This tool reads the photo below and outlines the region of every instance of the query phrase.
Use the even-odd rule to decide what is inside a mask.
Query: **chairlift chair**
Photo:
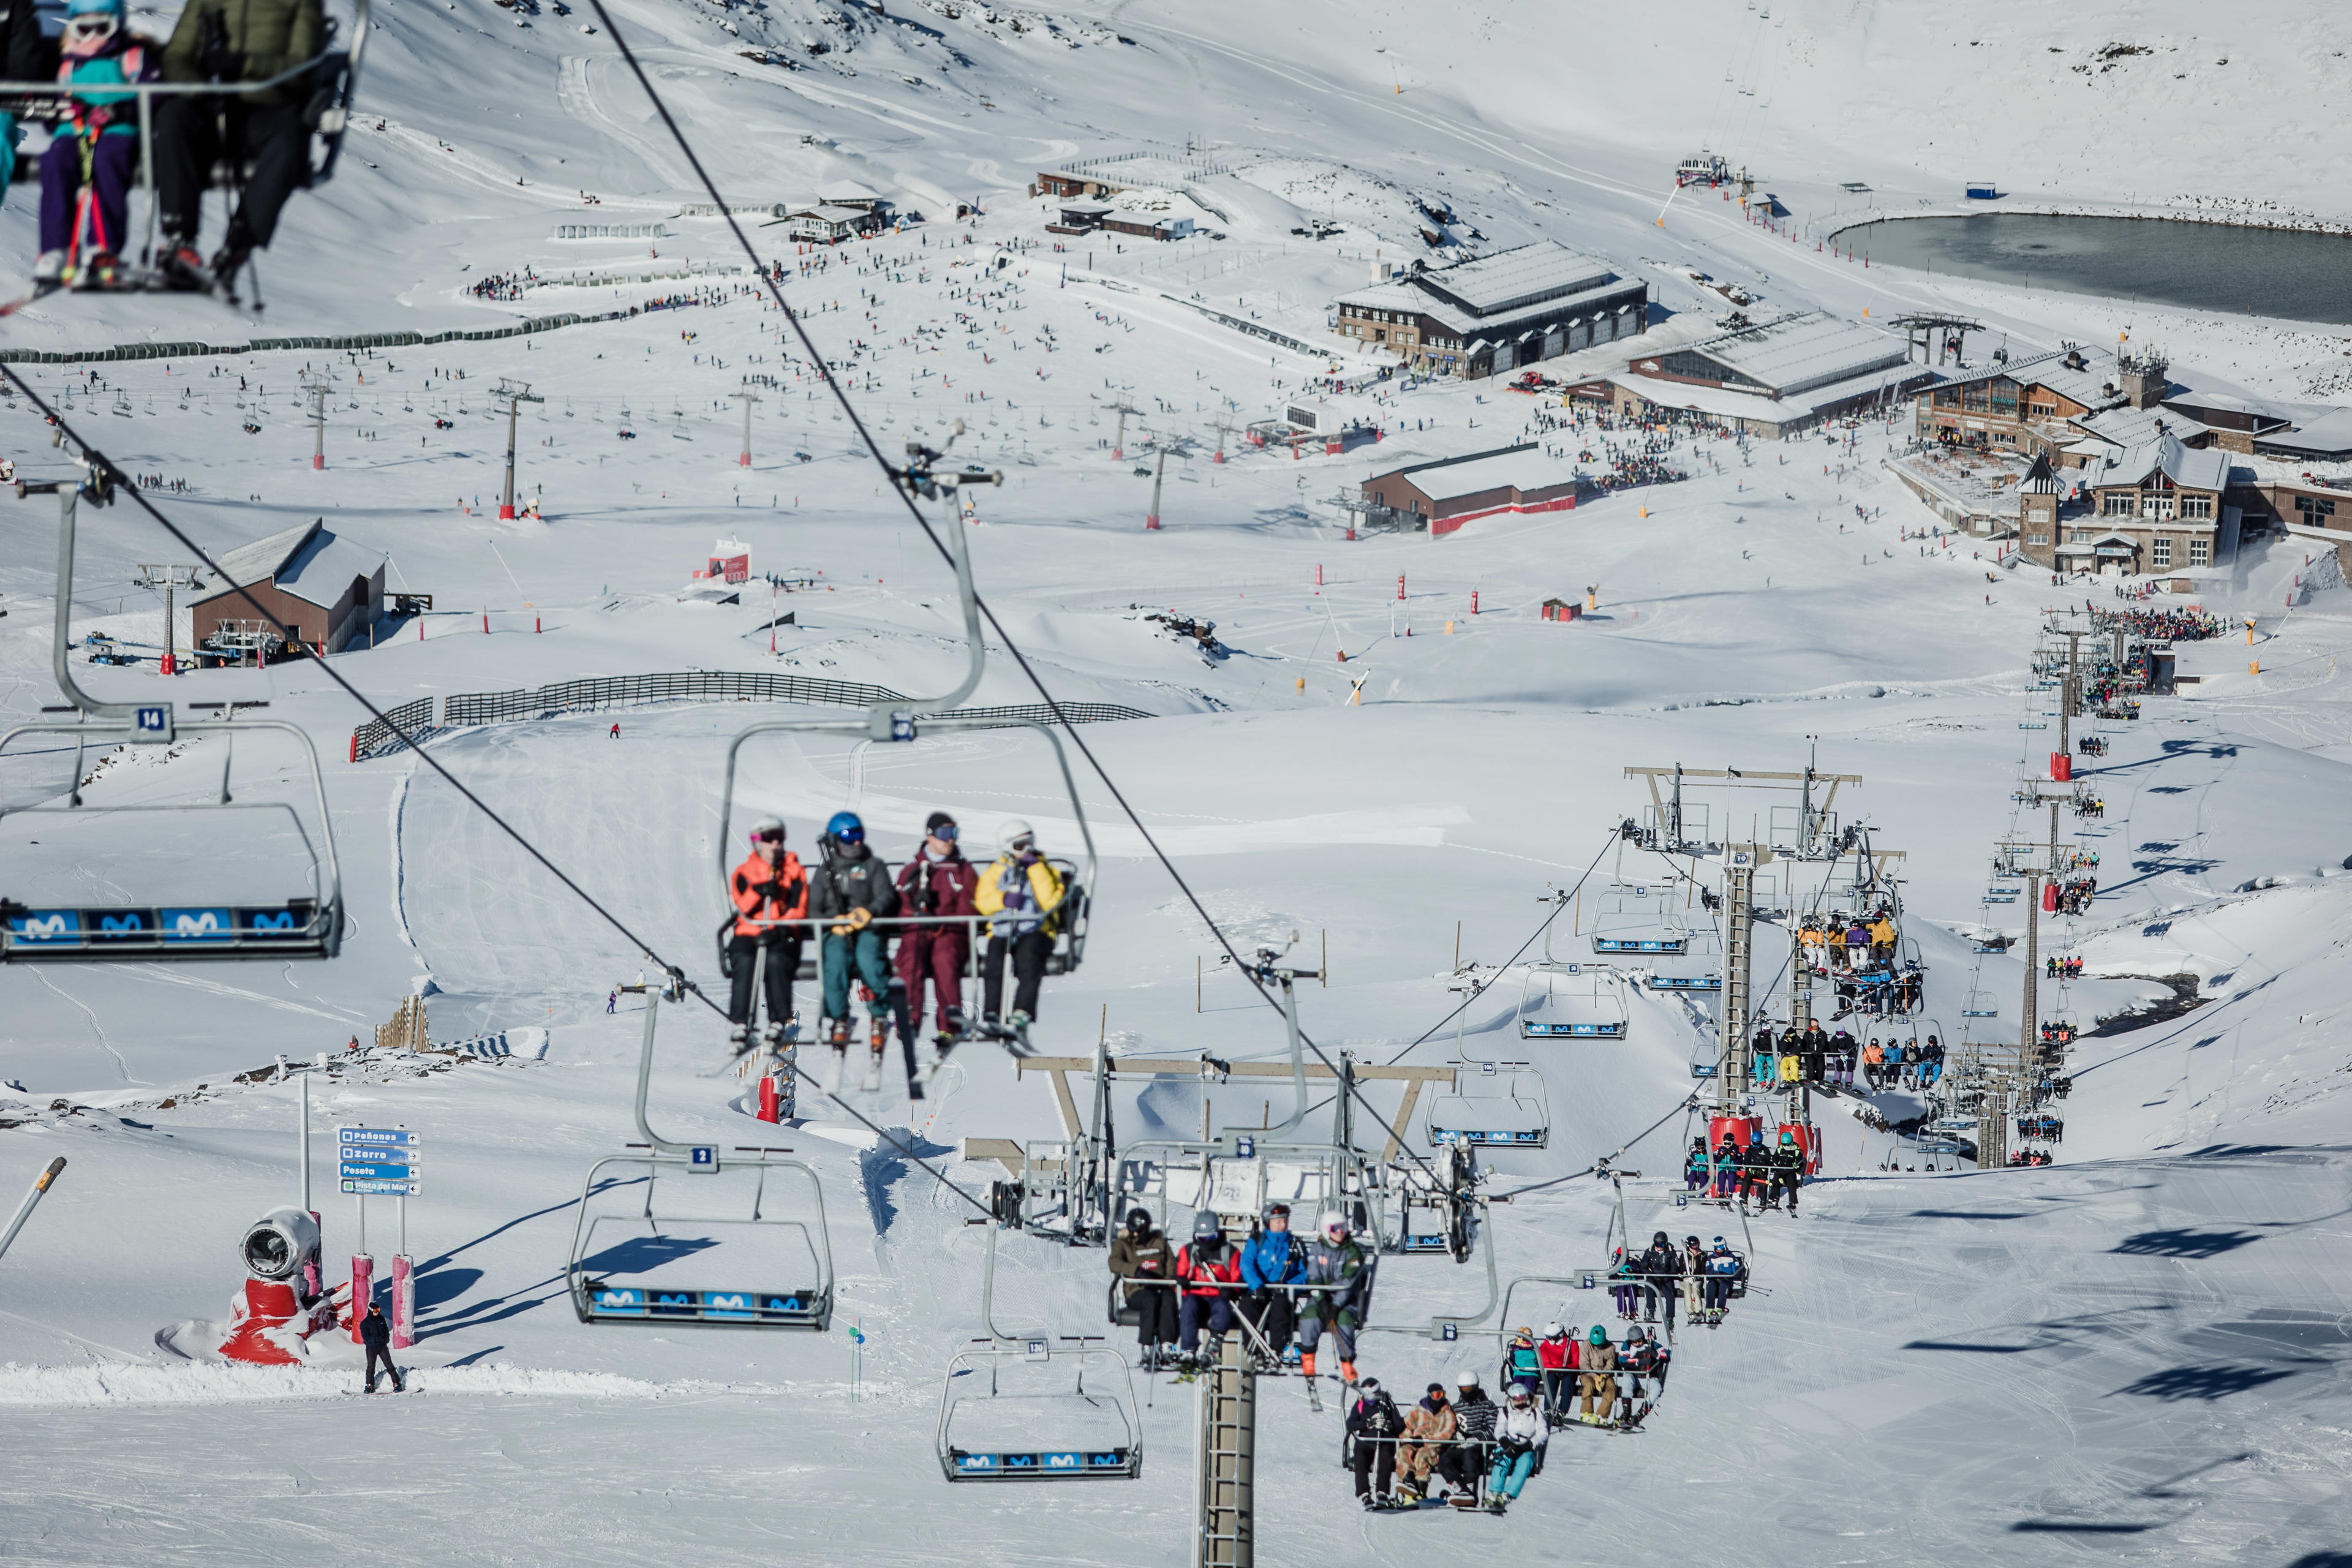
[[[1008,1342],[992,1338],[953,1356],[944,1376],[934,1447],[948,1482],[1044,1480],[1134,1479],[1141,1474],[1144,1449],[1130,1369],[1123,1354],[1096,1342],[1039,1333]]]
[[[646,1117],[659,1000],[683,995],[676,978],[653,985],[623,986],[646,996],[646,1020],[635,1108],[643,1150],[597,1161],[585,1180],[564,1273],[565,1287],[582,1322],[825,1331],[831,1322],[835,1281],[821,1180],[814,1168],[799,1160],[775,1158],[790,1150],[737,1148],[724,1154],[718,1145],[669,1142],[652,1132]],[[742,1183],[729,1176],[751,1172],[748,1213],[719,1216],[662,1211],[662,1178],[686,1181],[696,1194],[742,1202]],[[609,1167],[642,1168],[646,1192],[635,1214],[591,1213],[602,1173]],[[805,1183],[808,1203],[801,1217],[778,1217],[766,1212],[772,1173],[795,1188]]]
[[[1967,1017],[1999,1017],[1999,1008],[1991,992],[1988,990],[1973,988],[1967,992],[1961,1014]]]
[[[22,735],[72,737],[74,774],[62,800],[12,808],[0,802],[0,816],[43,822],[36,855],[13,850],[0,865],[0,963],[331,958],[338,953],[344,922],[339,866],[319,759],[307,732],[292,722],[233,717],[184,719],[171,701],[109,702],[91,698],[77,683],[68,662],[77,512],[84,489],[100,505],[110,498],[105,477],[49,485],[19,484],[19,494],[54,489],[61,499],[58,587],[52,637],[53,673],[75,716],[16,726],[0,736],[0,755]],[[223,746],[219,784],[212,800],[93,805],[82,793],[89,752],[121,745],[170,745],[184,737],[219,738]],[[236,737],[266,732],[292,736],[315,803],[317,834],[290,802],[237,801],[230,791]],[[233,861],[223,870],[224,843],[257,862],[258,847],[275,844],[285,859],[308,861],[299,891],[251,879],[254,868]],[[175,853],[200,868],[180,881],[156,861]],[[228,830],[258,824],[259,836]]]
[[[1529,963],[1516,1015],[1522,1038],[1563,1037],[1623,1039],[1627,1037],[1629,1016],[1622,980],[1606,965],[1548,960]]]
[[[722,794],[717,863],[721,899],[729,910],[718,931],[719,966],[723,976],[732,969],[727,936],[741,917],[727,895],[735,847],[731,836],[740,752],[753,737],[770,734],[835,734],[880,742],[912,742],[924,731],[1028,728],[1051,744],[1083,845],[1083,858],[1045,857],[1063,880],[1064,896],[1054,915],[1055,936],[1044,970],[1048,976],[1074,973],[1083,962],[1099,868],[1085,809],[1060,739],[1051,725],[1029,717],[983,710],[963,714],[954,711],[979,686],[986,660],[964,530],[951,525],[947,533],[965,622],[970,662],[959,686],[935,698],[875,706],[864,719],[775,719],[749,725],[738,732],[729,749]],[[935,475],[919,467],[900,478],[911,486],[942,488],[1001,481],[1002,475],[971,470],[956,475]],[[967,942],[970,975],[977,977],[982,929],[993,916],[965,917],[972,939]],[[942,923],[939,916],[897,916],[873,921],[869,930]],[[814,982],[819,974],[815,952],[805,950],[796,979]],[[824,920],[763,922],[774,926],[798,925],[814,937]]]
[[[1457,1143],[1477,1146],[1542,1148],[1548,1146],[1549,1121],[1547,1093],[1541,1073],[1530,1064],[1520,1062],[1448,1063],[1458,1070],[1454,1093],[1433,1096],[1428,1113],[1427,1136],[1431,1144]]]

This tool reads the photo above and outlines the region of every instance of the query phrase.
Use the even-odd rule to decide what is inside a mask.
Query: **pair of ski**
[[[208,297],[235,310],[241,303],[227,281],[205,269],[192,269],[191,287],[175,287],[158,270],[118,266],[102,278],[86,275],[70,282],[61,279],[37,280],[26,293],[0,304],[0,318],[9,317],[32,303],[61,291],[97,294],[184,293],[194,297]]]

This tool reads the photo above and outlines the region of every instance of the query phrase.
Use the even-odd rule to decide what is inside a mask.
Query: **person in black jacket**
[[[1479,1487],[1487,1465],[1487,1455],[1501,1414],[1499,1406],[1483,1391],[1475,1373],[1465,1372],[1457,1379],[1458,1390],[1454,1403],[1457,1424],[1456,1440],[1440,1458],[1440,1474],[1454,1489],[1447,1500],[1455,1508],[1471,1509],[1477,1506]]]
[[[361,1335],[366,1356],[366,1394],[374,1394],[379,1375],[388,1373],[392,1380],[394,1392],[404,1392],[404,1381],[399,1369],[393,1362],[389,1349],[390,1329],[380,1306],[372,1303],[361,1325]],[[379,1361],[382,1364],[382,1374],[378,1370]]]
[[[1636,1265],[1647,1286],[1646,1321],[1657,1322],[1660,1304],[1664,1303],[1665,1322],[1671,1331],[1682,1268],[1682,1258],[1664,1231],[1654,1232],[1652,1243]]]
[[[58,49],[55,41],[44,37],[33,0],[0,0],[0,69],[5,69],[5,79],[18,81],[43,81],[54,77],[58,68]],[[0,199],[4,199],[14,173],[17,123],[15,113],[0,111]]]
[[[821,841],[823,862],[811,875],[810,916],[829,921],[822,948],[822,974],[824,1013],[832,1021],[831,1043],[845,1049],[848,1042],[849,997],[853,977],[863,980],[875,997],[872,1047],[877,1054],[882,1047],[880,1012],[892,994],[885,931],[871,926],[872,920],[895,916],[900,904],[889,866],[867,847],[863,820],[846,811],[835,814]]]
[[[1359,1395],[1346,1415],[1346,1434],[1353,1440],[1350,1454],[1355,1496],[1369,1510],[1391,1495],[1397,1443],[1403,1427],[1402,1414],[1376,1378],[1365,1377],[1358,1383]]]
[[[1777,1206],[1781,1191],[1786,1192],[1789,1214],[1793,1217],[1797,1214],[1799,1189],[1804,1173],[1805,1155],[1792,1133],[1783,1132],[1780,1145],[1772,1156],[1772,1206]]]

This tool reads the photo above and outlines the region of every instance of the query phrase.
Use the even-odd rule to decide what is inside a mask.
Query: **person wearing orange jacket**
[[[751,830],[751,851],[730,875],[730,895],[739,913],[728,942],[731,987],[730,1015],[731,1045],[740,1055],[748,1047],[754,970],[761,952],[765,952],[764,989],[768,1018],[763,1039],[772,1047],[780,1043],[793,1011],[792,985],[799,966],[803,935],[801,928],[765,923],[807,917],[810,888],[802,864],[785,846],[785,824],[772,816],[759,819]]]

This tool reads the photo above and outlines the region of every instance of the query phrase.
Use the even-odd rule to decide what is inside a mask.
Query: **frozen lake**
[[[1919,217],[1862,225],[1840,231],[1840,244],[1862,251],[1874,266],[1892,265],[2031,288],[2146,299],[2191,308],[2316,321],[2352,323],[2352,240],[2340,236],[2162,220],[1989,213],[1960,217]]]

